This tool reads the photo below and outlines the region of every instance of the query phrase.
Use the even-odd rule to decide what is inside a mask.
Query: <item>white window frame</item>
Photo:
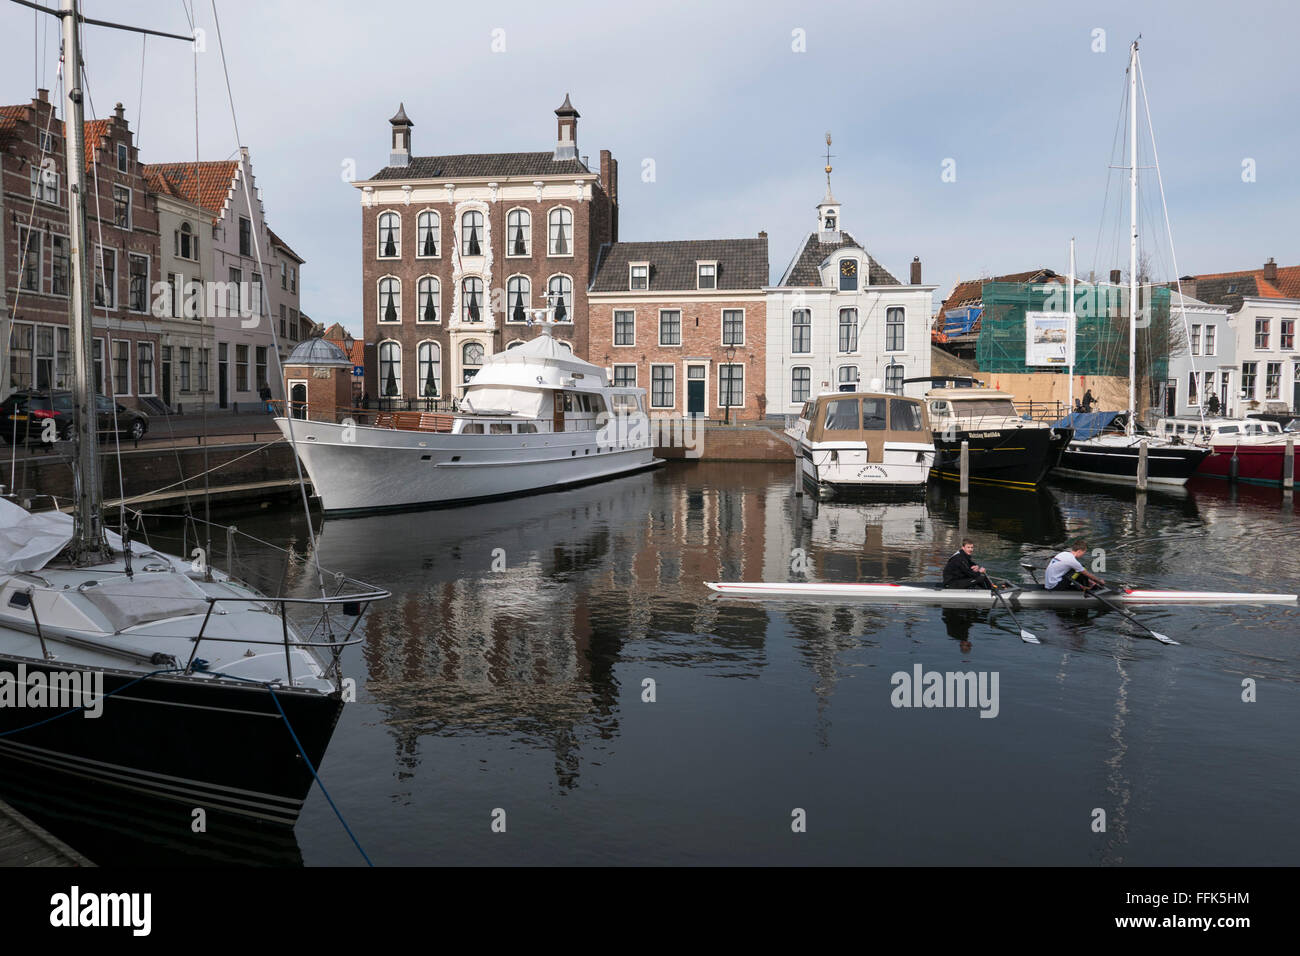
[[[856,306],[846,306],[839,309],[837,313],[836,337],[837,355],[861,355],[861,330],[859,312]],[[842,333],[845,326],[844,319],[846,313],[853,313],[853,348],[849,349],[842,348],[841,343],[843,337]]]
[[[426,208],[419,211],[416,216],[416,252],[415,259],[442,259],[443,242],[441,235],[441,215],[436,209]],[[431,215],[433,222],[431,230],[434,235],[435,254],[430,256],[423,253],[424,242],[421,233],[422,228],[420,224],[421,218]]]
[[[1190,325],[1190,356],[1201,356],[1201,341],[1202,325],[1194,323]]]
[[[491,316],[490,295],[487,282],[480,274],[461,275],[458,287],[459,307],[456,319],[461,326],[468,326],[475,329],[486,326]],[[480,315],[479,320],[472,320],[468,315],[468,298],[466,290],[466,283],[473,280],[478,282],[481,288],[476,294],[480,297],[479,309]]]
[[[1254,325],[1254,351],[1261,352],[1271,351],[1269,343],[1271,340],[1271,317],[1256,317]],[[1261,332],[1261,323],[1264,342],[1262,346],[1259,343]]]
[[[43,294],[46,287],[44,265],[45,230],[36,227],[19,224],[16,228],[17,249],[15,285],[20,296],[24,294]],[[36,289],[29,289],[24,284],[24,265],[27,260],[23,240],[24,235],[34,237],[36,272]],[[93,300],[93,284],[92,286],[92,302]]]
[[[52,231],[49,233],[50,243],[51,261],[50,280],[49,287],[51,295],[67,298],[71,295],[72,280],[71,271],[71,237]],[[55,239],[62,239],[66,256],[66,266],[64,278],[66,290],[61,293],[55,291],[54,286],[55,273],[54,266],[55,261],[54,244]]]
[[[745,392],[745,364],[738,362],[722,362],[718,364],[716,377],[718,386],[717,403],[717,408],[744,409],[747,405],[747,400]],[[724,404],[722,392],[724,381],[723,370],[734,369],[740,369],[740,381],[741,403],[733,403],[728,406]]]
[[[677,408],[676,373],[676,363],[650,363],[649,393],[650,407],[654,409],[673,409]],[[671,405],[654,404],[654,387],[655,381],[654,372],[655,368],[669,368],[671,379],[671,387],[670,391],[672,399]]]
[[[696,260],[696,269],[697,291],[717,291],[718,287],[718,265],[717,260]],[[711,267],[713,283],[712,286],[706,287],[701,284],[702,272],[705,267]]]
[[[429,326],[442,324],[443,313],[441,303],[441,284],[438,276],[431,274],[423,274],[417,280],[417,309],[415,321],[417,325]],[[424,294],[420,287],[427,281],[431,281],[433,285],[432,296],[435,312],[435,319],[431,322],[424,318],[425,304],[422,300]]]
[[[648,261],[640,261],[638,262],[629,262],[628,269],[628,287],[629,291],[648,291],[649,281],[650,265]],[[645,272],[644,278],[645,280],[645,286],[639,286],[635,284],[635,270],[644,268]]]
[[[1295,341],[1297,320],[1294,318],[1284,317],[1279,319],[1278,338],[1278,348],[1280,352],[1291,352],[1296,350]],[[1285,343],[1285,326],[1290,323],[1291,345],[1287,346]]]
[[[151,258],[148,254],[136,253],[128,251],[127,257],[128,261],[128,270],[127,274],[128,284],[128,292],[127,311],[133,314],[150,314],[152,283],[152,263]],[[132,308],[131,300],[131,263],[133,259],[145,259],[145,275],[144,308],[139,310]]]
[[[885,308],[884,344],[882,351],[889,353],[904,353],[908,351],[907,344],[907,311],[904,305],[890,305]],[[902,321],[894,324],[902,327],[902,344],[896,348],[889,347],[890,314],[895,311],[901,313]]]
[[[524,273],[515,273],[507,276],[505,291],[505,323],[517,326],[526,326],[533,308],[533,296],[531,276]],[[526,293],[523,307],[524,311],[524,319],[520,321],[512,317],[515,305],[512,284],[516,284],[520,280],[526,284]]]
[[[506,217],[505,242],[506,258],[531,258],[532,254],[533,240],[532,211],[524,207],[516,206],[507,210]],[[512,252],[514,240],[510,218],[517,213],[521,213],[526,217],[525,236],[526,252],[522,254]]]
[[[376,280],[377,302],[377,324],[387,326],[394,326],[402,324],[404,303],[403,302],[401,279],[394,275],[388,274],[380,277]],[[385,305],[383,284],[390,280],[396,283],[396,306],[395,310],[397,318],[394,322],[383,319]]]
[[[376,354],[376,365],[378,376],[378,382],[377,387],[380,399],[401,399],[404,393],[404,382],[403,353],[401,341],[390,338],[386,338],[377,343]],[[384,348],[387,344],[396,348],[395,373],[394,378],[397,389],[397,394],[391,396],[384,393],[387,376],[384,371]]]
[[[906,374],[904,364],[897,362],[891,362],[885,366],[885,373],[883,385],[885,393],[893,395],[903,396],[903,382]],[[899,370],[897,378],[898,391],[891,391],[889,387],[890,374],[890,370],[896,368]]]
[[[854,393],[858,391],[858,385],[861,381],[860,367],[856,364],[850,365],[837,365],[836,372],[836,391],[844,391],[841,387],[846,384],[852,384]],[[843,373],[848,370],[852,370],[852,378],[846,381],[843,376]]]
[[[437,340],[429,339],[422,339],[417,344],[416,348],[417,368],[417,397],[422,399],[435,398],[441,398],[444,392],[442,377],[442,352],[441,345]],[[421,373],[422,358],[421,353],[425,346],[431,346],[434,358],[430,360],[436,369],[438,395],[432,396],[425,394],[425,384],[427,380],[427,375]]]
[[[573,258],[576,254],[574,250],[576,239],[576,217],[572,208],[566,205],[558,205],[550,208],[547,213],[547,256],[553,258]],[[567,212],[569,217],[568,253],[557,253],[553,251],[553,244],[551,236],[551,218],[561,211]]]
[[[635,308],[629,309],[612,308],[612,348],[636,348],[636,312]],[[619,329],[618,324],[620,313],[630,315],[632,332],[631,342],[620,344],[618,340]]]
[[[91,276],[91,297],[92,309],[102,309],[108,311],[115,311],[119,308],[117,294],[120,277],[120,259],[117,247],[107,246],[102,246],[96,243],[91,254],[92,258],[88,265]],[[95,303],[94,296],[95,277],[102,262],[101,253],[111,253],[113,257],[113,279],[111,285],[105,282],[105,301],[103,305]]]
[[[457,218],[458,227],[457,238],[462,259],[467,257],[476,259],[488,255],[488,219],[487,210],[475,206],[461,210]],[[466,217],[477,214],[481,219],[480,252],[476,255],[465,250],[465,245],[468,240],[465,225]]]
[[[571,275],[564,273],[554,273],[548,277],[546,289],[546,306],[548,310],[552,309],[551,302],[552,298],[551,285],[557,279],[567,279],[569,289],[567,301],[565,303],[566,319],[558,324],[569,325],[574,323],[575,294],[574,290],[575,286]]]
[[[811,356],[814,350],[813,323],[813,310],[807,307],[802,308],[795,308],[790,310],[790,355]],[[796,350],[794,330],[796,328],[795,317],[799,312],[807,316],[808,320],[807,324],[808,332],[807,341],[809,347],[805,350]]]
[[[377,214],[376,221],[377,228],[375,254],[377,259],[391,261],[400,260],[402,256],[402,223],[400,214],[393,210],[382,210]],[[396,254],[392,256],[383,256],[384,234],[384,221],[387,216],[392,216],[396,221],[395,248]]]
[[[728,308],[720,310],[720,343],[724,348],[734,346],[740,349],[746,345],[746,308],[735,309]],[[726,317],[728,312],[738,312],[740,316],[740,341],[732,343],[726,340]]]
[[[115,399],[119,396],[129,397],[133,394],[132,389],[134,357],[134,345],[133,340],[123,337],[116,337],[111,339],[112,349],[110,350],[113,354],[109,357],[109,378],[107,383],[111,390],[111,398]],[[116,359],[116,352],[120,346],[126,346],[126,391],[117,392]]]
[[[61,173],[52,166],[43,167],[33,164],[31,168],[31,197],[43,203],[58,206],[61,187]],[[53,177],[53,184],[48,184],[42,174],[47,169]],[[48,198],[52,190],[53,198]]]
[[[129,231],[133,229],[133,191],[128,185],[118,184],[113,184],[111,188],[111,200],[114,210],[113,222],[115,227]],[[119,224],[116,219],[117,197],[118,189],[126,193],[126,219],[125,224]]]
[[[684,339],[684,310],[677,308],[659,308],[657,312],[657,345],[662,348],[683,348],[682,343]],[[678,343],[664,343],[663,338],[664,329],[663,318],[665,313],[676,313],[678,317]]]
[[[812,398],[812,367],[809,365],[794,365],[790,367],[790,390],[788,404],[799,405],[801,406]],[[797,399],[794,397],[795,393],[795,371],[806,371],[808,374],[807,394],[802,398]]]
[[[637,387],[638,365],[634,363],[616,363],[611,368],[611,387],[621,388],[624,387]],[[618,369],[632,369],[632,378],[631,383],[614,384],[617,376]]]
[[[1215,356],[1217,349],[1217,326],[1213,324],[1207,323],[1204,328],[1204,339],[1203,343],[1205,356]]]

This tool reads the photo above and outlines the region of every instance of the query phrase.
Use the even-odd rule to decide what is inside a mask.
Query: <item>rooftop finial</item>
[[[833,155],[830,151],[832,140],[832,134],[828,130],[825,135],[826,147],[826,160],[825,171],[827,179],[826,202],[833,201],[831,186],[830,175],[832,171],[831,159]]]

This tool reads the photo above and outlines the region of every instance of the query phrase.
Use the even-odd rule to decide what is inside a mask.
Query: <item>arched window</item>
[[[378,249],[377,254],[379,258],[400,258],[401,252],[400,218],[395,212],[383,212],[378,219]]]
[[[483,321],[482,308],[483,291],[484,287],[482,279],[477,277],[467,277],[462,282],[462,321],[476,323]]]
[[[418,244],[417,257],[437,257],[439,253],[440,218],[438,213],[433,211],[422,211],[417,218],[417,240]]]
[[[378,285],[378,302],[379,314],[378,321],[382,323],[397,323],[401,321],[401,295],[400,280],[391,276],[387,276],[380,279]]]
[[[558,323],[572,322],[572,281],[567,275],[557,275],[551,277],[548,282],[547,308],[553,310],[554,321]]]
[[[424,276],[419,279],[417,287],[418,304],[417,322],[435,323],[440,321],[440,284],[438,278],[431,276]]]
[[[574,253],[572,249],[573,235],[573,214],[568,208],[558,207],[551,210],[548,217],[548,254],[554,256],[570,256]]]
[[[506,239],[508,256],[529,256],[531,252],[531,215],[527,210],[515,209],[509,212],[507,218],[507,232]]]
[[[475,210],[469,210],[462,214],[461,232],[462,250],[462,255],[478,256],[483,254],[482,249],[484,222],[483,212]]]
[[[564,349],[570,353],[574,352],[571,343],[563,340],[557,340],[557,344]]]
[[[527,323],[528,319],[528,313],[531,307],[531,280],[525,276],[515,276],[508,279],[507,286],[507,322]]]
[[[384,398],[400,398],[402,386],[401,347],[399,343],[390,340],[379,343],[379,378],[380,396]]]
[[[857,365],[846,365],[838,367],[837,376],[837,390],[843,392],[853,392],[857,390],[857,384],[859,380],[859,370]]]
[[[523,340],[516,339],[507,344],[507,351],[514,348],[522,346],[524,344]]]
[[[192,228],[188,222],[182,222],[176,240],[176,255],[182,258],[193,260],[198,259],[198,237],[193,232]]]
[[[482,366],[484,359],[484,346],[477,342],[466,342],[462,347],[462,380],[468,383]]]
[[[890,393],[902,395],[903,390],[904,366],[897,364],[891,364],[886,367],[885,384],[885,391]]]
[[[441,349],[439,343],[425,340],[419,343],[417,348],[418,376],[418,395],[422,398],[438,398],[441,393]]]

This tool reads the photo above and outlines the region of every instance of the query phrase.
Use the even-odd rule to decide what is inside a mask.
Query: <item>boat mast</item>
[[[1129,399],[1126,432],[1131,437],[1135,432],[1136,394],[1136,321],[1138,281],[1137,272],[1137,247],[1138,243],[1137,206],[1137,69],[1138,41],[1134,40],[1131,47],[1129,72],[1130,154],[1130,268],[1129,295]]]
[[[1076,324],[1075,307],[1075,240],[1072,236],[1070,244],[1070,260],[1067,297],[1068,303],[1067,351],[1069,386],[1068,397],[1067,416],[1074,413],[1074,390],[1073,379]]]
[[[85,154],[82,79],[77,0],[62,0],[60,13],[65,61],[65,149],[71,243],[70,270],[72,287],[70,324],[74,362],[73,396],[76,434],[76,506],[74,512],[74,533],[67,555],[74,565],[102,564],[112,557],[102,527],[102,491],[98,466],[95,388],[93,375],[91,285],[88,263],[88,241],[85,184]]]

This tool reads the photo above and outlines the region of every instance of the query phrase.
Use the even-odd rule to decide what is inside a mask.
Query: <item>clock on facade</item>
[[[857,265],[856,260],[849,259],[841,260],[840,267],[840,272],[843,277],[852,277],[856,275],[857,269]]]

